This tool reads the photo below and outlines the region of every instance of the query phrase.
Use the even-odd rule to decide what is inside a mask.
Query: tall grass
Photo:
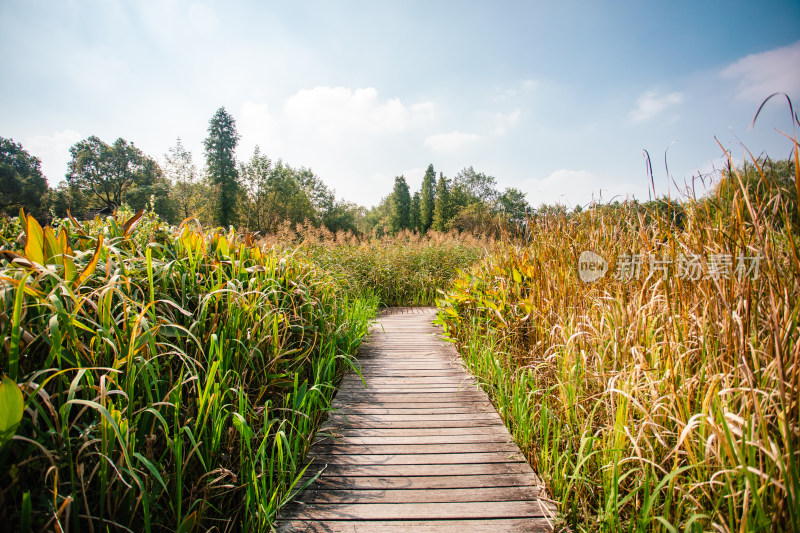
[[[206,233],[192,220],[172,229],[142,212],[134,216],[84,223],[65,220],[58,231],[41,227],[31,216],[21,218],[26,239],[16,239],[14,222],[4,222],[0,270],[0,368],[11,381],[3,381],[3,395],[18,388],[24,399],[24,411],[10,441],[0,441],[0,520],[6,529],[26,531],[201,531],[268,530],[280,506],[291,496],[304,472],[303,456],[345,370],[353,364],[353,355],[375,311],[377,299],[351,297],[315,264],[298,254],[261,246],[219,231]],[[14,418],[0,412],[0,425]]]
[[[432,306],[442,291],[448,288],[460,270],[469,266],[483,256],[491,240],[457,232],[443,233],[431,231],[426,234],[421,234],[404,231],[392,236],[359,238],[348,233],[333,234],[323,228],[314,228],[310,225],[300,226],[293,230],[286,224],[276,235],[269,236],[264,240],[282,247],[289,243],[297,243],[297,252],[307,257],[321,268],[332,275],[346,292],[364,297],[375,296],[383,307],[400,306]]]
[[[683,220],[625,205],[615,209],[599,207],[577,215],[542,216],[530,222],[530,243],[500,243],[491,255],[456,280],[453,289],[439,301],[441,323],[459,345],[466,363],[485,385],[514,436],[561,506],[563,520],[576,531],[800,531],[800,397],[800,268],[798,219],[800,176],[795,139],[792,189],[776,190],[758,160],[751,161],[759,186],[751,189],[734,167],[725,194],[683,203]],[[578,263],[581,251],[593,251],[607,258],[612,270],[593,284],[579,280]],[[699,256],[702,273],[733,258],[728,275],[682,276],[673,269],[688,257]],[[614,273],[630,254],[645,257],[639,276],[615,278]],[[739,257],[760,257],[759,272],[735,272]]]

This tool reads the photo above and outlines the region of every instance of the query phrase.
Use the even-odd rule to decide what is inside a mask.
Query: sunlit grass
[[[25,220],[26,242],[24,247],[10,234],[2,239],[7,248],[0,271],[0,338],[4,339],[1,369],[21,388],[26,410],[12,440],[0,450],[3,493],[2,521],[24,531],[42,530],[99,531],[103,530],[164,531],[268,529],[279,508],[296,489],[304,470],[303,457],[334,393],[337,382],[354,361],[353,355],[376,309],[377,299],[349,297],[326,273],[306,259],[217,232],[206,233],[189,220],[180,229],[165,227],[153,216],[85,223],[64,221],[61,233],[41,228],[30,216]]]
[[[797,199],[800,195],[796,141],[793,187],[778,192],[754,161],[760,184],[749,191],[734,171],[727,188],[705,200],[684,202],[685,220],[679,225],[675,220],[631,206],[592,209],[578,215],[543,216],[531,221],[529,243],[500,243],[491,255],[456,280],[454,287],[439,303],[441,322],[460,347],[466,363],[486,387],[516,439],[560,505],[562,517],[575,531],[800,531],[800,397],[800,271]],[[637,279],[613,279],[624,254],[650,254],[677,267],[681,255],[697,254],[707,272],[713,254],[732,257],[731,275],[690,280],[673,271],[666,276],[645,262]],[[602,254],[612,266],[605,278],[587,284],[578,277],[578,254],[586,250]],[[761,257],[759,273],[735,274],[738,256]]]

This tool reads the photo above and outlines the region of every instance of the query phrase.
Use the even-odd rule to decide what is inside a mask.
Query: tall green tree
[[[390,232],[395,233],[404,229],[409,229],[410,225],[410,218],[411,198],[408,186],[404,177],[402,175],[395,178],[395,182],[391,200],[391,212],[389,222],[389,228]]]
[[[436,176],[433,165],[429,164],[422,182],[420,194],[420,231],[424,233],[431,227],[433,220],[433,215],[435,204],[436,190],[435,186]]]
[[[156,193],[159,180],[163,180],[160,166],[132,143],[119,137],[111,146],[94,135],[78,142],[70,148],[71,159],[66,178],[71,189],[75,189],[84,197],[89,209],[114,209],[127,202],[134,209],[143,208]],[[159,188],[158,193],[164,193]]]
[[[204,142],[207,175],[216,195],[214,209],[214,220],[215,224],[225,227],[236,223],[236,201],[239,194],[239,179],[235,158],[235,150],[240,138],[237,132],[235,122],[232,116],[226,112],[225,107],[220,107],[209,122],[208,135]]]
[[[472,204],[480,202],[484,204],[488,207],[493,205],[499,196],[496,187],[496,178],[476,171],[471,166],[463,169],[457,174],[453,181],[451,194],[452,204],[455,211],[462,209]]]
[[[179,216],[183,219],[193,216],[200,216],[203,194],[199,189],[196,166],[192,159],[192,154],[183,146],[181,138],[178,137],[176,143],[164,156],[164,165],[163,169],[165,176],[172,184],[171,199]]]
[[[13,213],[23,206],[27,212],[39,217],[46,213],[46,204],[48,189],[47,182],[41,171],[41,163],[38,158],[30,155],[21,144],[15,142],[11,139],[0,137],[0,211]]]
[[[514,188],[506,188],[504,192],[498,196],[496,203],[496,210],[502,214],[507,218],[514,221],[520,222],[524,220],[530,212],[531,208],[526,199],[526,195],[521,190]]]
[[[420,212],[421,204],[421,197],[420,192],[415,192],[413,196],[411,201],[410,218],[410,229],[415,231],[422,232],[421,216]]]
[[[441,173],[436,188],[436,195],[433,218],[432,225],[432,229],[439,231],[445,231],[452,217],[452,207],[450,191],[450,184],[448,179]]]

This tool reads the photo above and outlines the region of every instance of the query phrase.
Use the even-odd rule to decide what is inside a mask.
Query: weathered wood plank
[[[388,477],[320,476],[314,484],[314,488],[340,490],[348,489],[355,490],[364,490],[379,489],[383,490],[412,489],[418,490],[429,489],[446,489],[504,487],[515,487],[520,486],[531,487],[543,492],[541,486],[532,484],[530,473],[520,474],[506,474],[459,475],[453,476],[404,476]],[[305,478],[301,484],[305,482],[309,478]]]
[[[505,430],[505,426],[493,420],[426,420],[412,421],[406,420],[380,421],[358,420],[354,417],[350,417],[349,421],[339,420],[332,421],[325,426],[324,429],[367,428],[373,429],[382,428],[417,428],[421,429],[430,428],[457,428],[496,427]]]
[[[505,443],[514,445],[509,435],[501,432],[485,432],[481,431],[476,434],[434,435],[421,436],[414,434],[403,435],[371,436],[360,435],[356,436],[336,436],[330,435],[318,437],[315,442],[315,446],[324,446],[332,444],[347,446],[374,445],[426,445],[437,444],[441,445],[464,444]]]
[[[532,476],[533,474],[529,464],[522,462],[508,462],[504,463],[447,464],[413,465],[378,464],[364,465],[357,465],[329,464],[309,467],[309,471],[312,475],[321,470],[323,476],[335,476],[340,477],[344,475],[352,477],[366,476],[370,477],[405,476],[449,476],[472,475],[523,474]]]
[[[406,533],[410,531],[424,533],[538,533],[553,532],[552,521],[545,518],[526,518],[522,519],[449,520],[428,521],[424,520],[404,521],[361,521],[357,520],[339,521],[307,521],[297,520],[284,522],[278,530],[282,532],[337,533]]]
[[[518,447],[512,442],[475,442],[459,443],[389,444],[357,445],[349,442],[345,443],[319,443],[315,444],[315,453],[326,455],[334,454],[345,455],[363,455],[367,454],[386,455],[413,454],[452,454],[473,453],[477,452],[484,453],[518,452]]]
[[[446,420],[457,421],[467,421],[482,420],[501,421],[496,412],[454,413],[412,414],[413,413],[370,414],[337,412],[328,417],[330,421],[362,422],[383,421],[387,422],[402,421]]]
[[[501,518],[548,517],[554,510],[553,505],[543,499],[534,501],[494,502],[489,505],[477,505],[473,502],[466,503],[462,502],[399,504],[371,504],[351,503],[329,504],[311,504],[305,505],[301,503],[289,504],[294,510],[293,514],[296,519],[331,520],[433,520],[474,518],[478,519]]]
[[[413,489],[380,490],[372,489],[363,490],[343,489],[306,490],[297,501],[306,504],[339,503],[438,503],[461,502],[533,501],[541,498],[541,490],[537,487],[530,487],[513,486],[509,487],[492,487],[428,489],[421,490]]]
[[[331,435],[347,437],[348,436],[363,436],[367,437],[376,436],[438,436],[479,435],[500,435],[510,438],[506,429],[504,426],[491,425],[491,426],[457,427],[443,427],[439,426],[430,428],[385,427],[379,428],[352,428],[346,427],[336,428],[324,427],[323,432]]]

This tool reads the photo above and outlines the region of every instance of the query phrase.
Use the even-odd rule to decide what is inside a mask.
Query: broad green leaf
[[[63,253],[51,226],[46,226],[44,229],[44,261],[48,264],[58,262],[53,260],[55,258]]]
[[[24,407],[24,401],[22,393],[16,383],[6,375],[0,383],[0,450],[13,436],[22,418]]]
[[[25,254],[28,259],[35,263],[44,264],[44,232],[41,226],[31,215],[27,215],[26,220],[26,239]]]

